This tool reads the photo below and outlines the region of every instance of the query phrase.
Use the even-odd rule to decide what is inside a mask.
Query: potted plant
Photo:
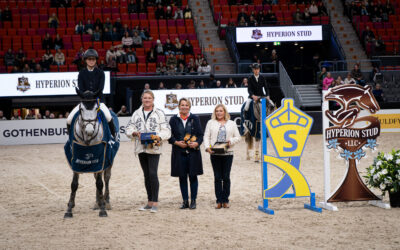
[[[367,175],[365,176],[367,184],[371,187],[377,188],[381,190],[383,196],[387,190],[389,194],[390,203],[391,207],[400,207],[400,150],[392,150],[392,152],[384,154],[383,152],[379,152],[372,165],[367,168]]]

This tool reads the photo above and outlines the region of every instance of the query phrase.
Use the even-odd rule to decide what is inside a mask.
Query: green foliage
[[[365,177],[368,186],[380,189],[383,196],[387,190],[391,193],[395,193],[400,191],[400,150],[392,150],[392,152],[384,154],[383,152],[379,152],[372,165],[367,168],[367,175],[363,177]]]

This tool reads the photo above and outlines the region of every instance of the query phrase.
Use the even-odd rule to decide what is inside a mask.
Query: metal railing
[[[212,65],[212,68],[211,73],[214,74],[218,74],[218,71],[220,71],[221,67],[228,66],[233,66],[236,68],[236,72],[234,73],[251,73],[250,65],[254,63],[216,63]],[[260,72],[263,73],[277,73],[277,70],[276,63],[261,63],[261,68]],[[268,71],[267,69],[272,69],[272,71]],[[244,69],[248,69],[249,70],[244,70]]]
[[[370,63],[379,67],[382,65],[381,60],[377,59],[369,60],[371,59],[364,59],[362,60],[347,60],[327,61],[322,61],[319,63],[319,67],[321,70],[323,66],[324,67],[329,71],[347,71],[352,70],[348,67],[350,64],[351,68],[355,64],[359,64],[360,68],[362,69],[363,64],[366,65]]]
[[[294,85],[292,81],[285,68],[281,62],[279,62],[279,74],[280,86],[283,93],[286,98],[293,98],[295,102],[295,105],[298,107],[302,106],[303,101],[301,96],[297,89]]]

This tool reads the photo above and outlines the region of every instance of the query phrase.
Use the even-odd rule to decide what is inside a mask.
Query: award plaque
[[[212,148],[211,147],[212,151],[213,151],[217,154],[225,154],[227,151],[229,147],[228,143],[222,142],[216,142]]]

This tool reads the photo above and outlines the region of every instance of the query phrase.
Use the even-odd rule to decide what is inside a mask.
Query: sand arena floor
[[[400,249],[400,209],[386,210],[371,206],[366,202],[338,203],[339,212],[323,211],[321,215],[302,208],[307,199],[291,199],[275,200],[270,203],[276,214],[272,216],[259,212],[256,207],[262,202],[260,164],[245,160],[245,146],[243,142],[236,147],[232,171],[231,208],[218,210],[214,209],[215,201],[212,169],[208,155],[203,153],[204,175],[199,177],[198,209],[194,210],[178,210],[181,200],[178,179],[170,177],[170,146],[165,146],[159,168],[160,190],[159,212],[155,214],[137,211],[146,202],[142,171],[138,160],[132,153],[132,145],[126,141],[121,147],[114,164],[110,186],[113,210],[109,211],[107,218],[99,218],[98,212],[91,209],[95,199],[95,182],[92,174],[81,175],[73,219],[63,219],[70,193],[71,171],[67,165],[61,144],[49,145],[0,146],[0,249],[201,249],[285,249],[289,248],[312,249],[320,248],[333,249]],[[309,138],[303,157],[302,170],[319,202],[323,200],[323,152],[321,135],[314,135]],[[386,151],[400,147],[400,133],[387,133],[378,138],[379,151]],[[343,177],[346,167],[343,160],[332,153],[332,190]],[[361,160],[359,170],[362,175],[377,153],[368,152],[368,157]],[[281,172],[272,168],[270,184],[279,178]]]

